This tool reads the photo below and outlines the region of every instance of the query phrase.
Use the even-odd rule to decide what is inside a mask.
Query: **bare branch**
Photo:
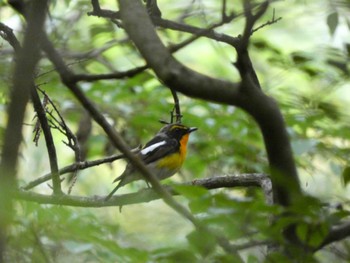
[[[246,21],[245,26],[242,37],[241,36],[240,47],[241,49],[245,49],[248,47],[250,36],[252,35],[253,27],[258,19],[265,13],[269,5],[269,0],[265,1],[258,6],[258,9],[254,15],[253,12],[253,8],[251,2],[251,0],[245,0],[247,1],[243,1],[244,5],[244,10]]]
[[[77,74],[72,77],[72,81],[79,82],[77,81],[81,81],[92,82],[98,80],[107,80],[111,79],[113,80],[117,79],[130,78],[146,70],[149,67],[146,65],[138,67],[122,72],[117,72],[106,74],[91,75],[85,74]]]
[[[100,5],[98,0],[91,0],[92,5],[93,7],[93,11],[86,13],[90,16],[92,16],[103,17],[113,19],[119,19],[119,12],[115,12],[108,10],[102,9],[101,10]]]
[[[269,20],[256,28],[252,30],[251,34],[252,34],[266,26],[271,25],[275,23],[276,23],[282,19],[282,17],[275,18],[275,9],[273,9],[273,13],[272,18],[273,19]]]
[[[225,19],[226,21],[227,16],[226,9],[227,5],[226,4],[226,0],[222,0],[222,7],[221,14],[223,22]]]

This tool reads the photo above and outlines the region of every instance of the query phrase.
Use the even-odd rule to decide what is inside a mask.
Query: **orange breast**
[[[159,167],[166,167],[172,170],[176,171],[180,169],[186,157],[187,148],[187,144],[189,136],[189,134],[185,134],[180,141],[180,151],[172,154],[166,157],[159,161],[158,166]]]

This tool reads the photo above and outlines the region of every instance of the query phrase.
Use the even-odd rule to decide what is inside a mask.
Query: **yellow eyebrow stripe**
[[[175,125],[171,127],[171,131],[172,130],[176,128],[185,129],[187,128],[185,126]]]

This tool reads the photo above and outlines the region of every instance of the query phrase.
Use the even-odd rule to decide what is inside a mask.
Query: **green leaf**
[[[201,197],[208,195],[208,190],[203,187],[199,186],[189,185],[174,185],[173,188],[176,192],[187,198],[191,200],[200,198]]]
[[[162,262],[166,263],[177,262],[197,262],[198,258],[194,255],[193,251],[191,251],[186,249],[182,249],[167,248],[163,249],[160,249],[156,251],[154,251],[154,257],[155,262]]]
[[[298,236],[302,242],[304,242],[310,246],[315,248],[319,246],[322,242],[327,234],[329,229],[327,224],[317,224],[311,225],[313,224],[300,223],[297,227],[296,231]]]
[[[342,173],[342,177],[344,185],[344,186],[348,186],[347,185],[350,181],[350,166],[347,166]]]
[[[217,243],[215,237],[206,231],[194,231],[188,235],[187,234],[187,238],[193,248],[202,255],[205,256],[209,255],[215,250],[216,244]]]
[[[332,12],[334,13],[329,14],[327,18],[327,23],[331,36],[333,36],[338,25],[339,20],[338,13],[336,12]]]

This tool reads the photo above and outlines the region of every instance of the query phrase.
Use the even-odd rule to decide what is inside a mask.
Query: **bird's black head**
[[[195,127],[188,127],[184,125],[176,123],[172,124],[169,124],[165,126],[161,129],[159,133],[164,133],[168,136],[172,138],[175,138],[179,140],[185,135],[197,130],[197,128]]]

